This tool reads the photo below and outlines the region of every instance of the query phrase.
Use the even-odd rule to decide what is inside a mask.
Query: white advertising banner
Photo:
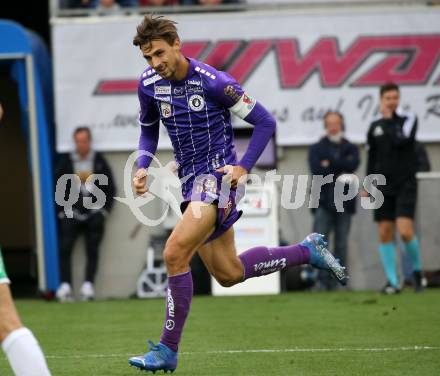
[[[408,10],[401,10],[320,12],[301,14],[289,12],[257,12],[171,16],[178,24],[185,54],[204,61],[233,75],[250,94],[266,106],[277,118],[277,141],[279,145],[297,145],[315,143],[323,133],[322,116],[329,109],[341,111],[345,117],[347,138],[359,143],[364,142],[369,124],[377,113],[379,100],[378,86],[391,80],[401,86],[402,107],[415,112],[419,118],[418,140],[440,142],[440,9]],[[97,150],[132,150],[136,148],[139,132],[137,121],[138,105],[137,94],[137,81],[146,64],[138,48],[131,45],[140,17],[69,20],[56,21],[53,27],[53,49],[55,60],[57,147],[60,152],[70,150],[72,146],[72,132],[77,126],[86,125],[92,129]],[[170,147],[164,127],[162,127],[159,148]]]

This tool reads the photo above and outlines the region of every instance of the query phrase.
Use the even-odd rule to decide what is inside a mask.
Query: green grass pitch
[[[440,290],[429,290],[419,295],[407,290],[399,296],[381,296],[374,292],[302,293],[290,293],[277,296],[243,297],[195,297],[180,349],[180,360],[175,375],[233,376],[276,375],[334,375],[415,376],[440,375]],[[147,300],[120,300],[85,303],[60,304],[37,301],[18,301],[17,305],[25,324],[33,330],[43,347],[53,376],[138,375],[138,371],[127,365],[128,356],[143,353],[146,349],[146,339],[150,338],[155,341],[160,337],[165,302],[161,299]],[[0,354],[0,376],[12,375],[5,357]]]

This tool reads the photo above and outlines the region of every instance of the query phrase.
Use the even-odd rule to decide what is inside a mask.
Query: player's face
[[[400,95],[398,90],[389,90],[391,91],[387,91],[382,95],[381,100],[381,106],[387,108],[392,112],[390,113],[394,113],[399,105]]]
[[[172,46],[166,41],[161,39],[159,40],[154,40],[149,44],[141,46],[141,50],[148,64],[162,77],[169,80],[173,79],[177,70],[178,70],[181,54],[180,53],[180,42],[177,38]]]
[[[74,139],[76,148],[76,152],[81,156],[85,156],[89,153],[91,145],[91,141],[88,132],[84,131],[81,131],[76,134]]]
[[[326,117],[325,124],[327,134],[331,136],[334,135],[340,134],[342,131],[342,121],[340,117],[336,114],[331,113]]]

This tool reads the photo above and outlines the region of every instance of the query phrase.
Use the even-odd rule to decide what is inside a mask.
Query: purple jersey
[[[176,161],[179,167],[179,177],[193,175],[182,187],[182,192],[185,199],[191,189],[194,177],[204,174],[210,174],[220,167],[229,164],[234,165],[238,163],[233,143],[233,133],[230,110],[242,118],[246,117],[252,110],[256,103],[253,99],[247,96],[234,78],[229,75],[201,62],[189,58],[189,68],[186,78],[180,81],[172,81],[164,79],[151,68],[147,68],[143,73],[140,80],[138,93],[141,106],[139,121],[142,126],[159,127],[159,118],[165,126],[171,140]]]

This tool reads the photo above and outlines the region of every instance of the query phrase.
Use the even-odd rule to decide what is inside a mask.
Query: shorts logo
[[[156,86],[154,91],[155,93],[155,95],[170,95],[171,93],[171,87],[167,86]]]
[[[189,98],[189,107],[194,111],[200,111],[204,108],[205,104],[205,102],[202,96],[195,94]]]
[[[171,106],[170,104],[165,102],[161,102],[160,107],[161,105],[161,109],[162,115],[164,118],[168,118],[172,115],[172,111]]]
[[[233,204],[231,199],[229,199],[227,204],[225,208],[224,209],[224,216],[223,221],[227,219],[232,210]]]
[[[174,95],[179,96],[183,95],[184,93],[184,89],[185,91],[184,87],[175,87],[173,91],[174,93]]]

